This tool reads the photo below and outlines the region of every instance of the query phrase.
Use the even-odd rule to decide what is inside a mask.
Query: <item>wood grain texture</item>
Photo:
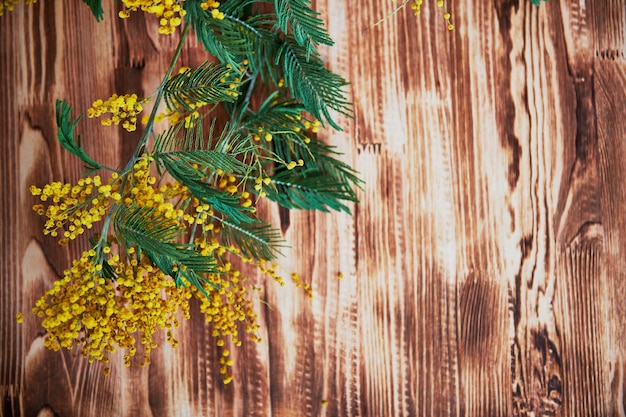
[[[622,179],[626,173],[626,14],[620,0],[551,0],[538,8],[525,1],[476,2],[461,0],[449,4],[456,29],[449,33],[435,4],[424,4],[419,18],[406,11],[363,33],[392,7],[392,2],[316,0],[336,45],[322,50],[328,67],[349,79],[355,118],[339,117],[344,132],[322,132],[323,139],[339,148],[366,181],[352,215],[281,211],[268,204],[261,209],[281,228],[289,246],[280,264],[286,278],[294,270],[313,286],[313,300],[289,282],[282,288],[253,274],[254,284],[264,289],[255,301],[264,341],[233,348],[235,381],[224,387],[216,365],[221,353],[199,313],[181,326],[177,335],[181,345],[173,350],[159,334],[150,366],[125,368],[119,355],[112,358],[112,375],[104,376],[101,367],[67,353],[46,351],[39,320],[26,314],[22,326],[15,323],[15,313],[25,311],[58,278],[87,242],[64,248],[41,235],[42,220],[33,213],[28,186],[56,180],[75,181],[82,173],[81,164],[61,149],[55,138],[54,100],[64,96],[82,113],[94,99],[120,93],[149,94],[158,83],[175,47],[175,39],[158,36],[154,22],[139,15],[123,21],[116,18],[116,3],[105,2],[105,21],[97,24],[86,7],[69,0],[41,0],[33,7],[20,6],[0,19],[0,117],[1,239],[0,370],[1,416],[327,416],[626,416],[626,311],[622,295],[626,290],[626,187]],[[85,119],[80,127],[89,155],[114,166],[127,156],[139,138]],[[201,46],[191,39],[181,57],[191,67],[205,60]]]

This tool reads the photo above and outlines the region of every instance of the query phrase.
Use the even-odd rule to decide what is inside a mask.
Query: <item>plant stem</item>
[[[157,94],[153,103],[153,107],[147,123],[136,149],[121,174],[122,177],[121,190],[124,190],[128,177],[128,173],[130,173],[135,163],[142,153],[148,147],[149,139],[152,133],[156,117],[158,113],[158,108],[164,94],[164,86],[171,76],[182,51],[189,30],[190,24],[185,23],[182,33],[173,57],[171,61],[164,77],[160,85],[156,88]],[[109,225],[118,205],[116,202],[106,215],[102,229],[101,236],[97,245],[102,245],[107,239]]]
[[[157,95],[154,101],[153,107],[149,118],[138,145],[125,170],[130,169],[136,160],[147,147],[154,125],[155,119],[157,115],[159,106],[164,94],[164,86],[171,76],[182,51],[190,26],[187,22],[184,26],[180,39],[173,57],[165,75],[161,83],[157,88]]]

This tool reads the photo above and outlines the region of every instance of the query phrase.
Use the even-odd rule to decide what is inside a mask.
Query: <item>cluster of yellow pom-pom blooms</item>
[[[103,119],[101,123],[104,125],[109,125],[113,124],[117,125],[121,124],[129,132],[136,130],[137,114],[142,111],[144,105],[148,99],[139,100],[136,94],[128,94],[121,96],[114,94],[109,98],[104,101],[100,99],[93,102],[92,106],[88,111],[88,118],[99,117],[104,114],[111,113],[111,117]]]
[[[139,10],[155,15],[159,20],[159,33],[164,34],[171,34],[182,24],[182,19],[186,13],[181,4],[181,1],[171,0],[122,0],[126,10],[119,11],[119,17],[124,18],[128,18],[131,12]],[[202,9],[207,10],[211,10],[212,17],[216,19],[224,19],[224,14],[218,10],[220,2],[212,0],[205,0],[201,5]]]
[[[156,178],[149,173],[151,157],[142,157],[134,164],[132,185],[124,185],[115,172],[105,183],[98,175],[81,179],[74,185],[54,182],[41,188],[31,186],[31,193],[47,204],[47,209],[41,204],[34,205],[34,210],[48,219],[45,224],[45,233],[60,238],[59,243],[64,244],[76,238],[99,221],[113,204],[152,208],[154,216],[169,219],[174,227],[185,228],[196,224],[202,231],[194,241],[198,251],[205,256],[214,256],[218,261],[218,273],[208,275],[204,293],[190,285],[177,287],[173,279],[151,264],[149,259],[132,247],[123,250],[111,235],[103,247],[88,250],[65,271],[63,277],[36,302],[33,313],[43,318],[42,326],[47,330],[45,345],[54,350],[80,345],[82,356],[109,364],[109,354],[119,348],[125,350],[124,361],[127,366],[137,351],[137,341],[134,335],[139,333],[145,364],[149,363],[151,350],[156,346],[152,337],[159,328],[166,329],[168,342],[175,347],[177,343],[172,330],[179,325],[177,317],[180,311],[185,318],[189,317],[189,300],[193,295],[199,300],[201,311],[213,327],[212,333],[221,349],[220,370],[227,384],[232,378],[227,368],[233,364],[224,342],[227,337],[236,346],[241,344],[237,322],[242,322],[253,340],[259,341],[257,319],[249,293],[250,283],[227,259],[226,255],[238,257],[242,262],[252,264],[284,286],[284,280],[276,271],[276,265],[243,256],[237,248],[218,243],[219,226],[211,222],[212,210],[192,196],[186,187],[177,182],[156,186]],[[248,193],[241,190],[236,178],[218,171],[215,186],[239,197],[243,207],[250,207],[253,203]],[[104,279],[102,270],[109,267],[116,276],[115,280]],[[267,177],[254,184],[260,188],[271,183]],[[190,202],[187,211],[177,208],[182,201]],[[107,266],[100,262],[97,250],[105,254]],[[291,274],[297,287],[303,286],[297,274]],[[312,292],[308,283],[302,287],[312,297]]]
[[[140,10],[156,16],[159,20],[159,33],[164,34],[171,34],[182,24],[182,20],[186,13],[182,6],[183,1],[171,0],[121,0],[126,8],[118,13],[119,17],[124,18],[129,18],[131,13]],[[202,2],[201,7],[205,10],[210,10],[213,18],[218,19],[224,19],[224,14],[219,11],[220,3],[214,0],[207,0]],[[7,11],[12,11],[15,4],[22,0],[2,0],[0,3],[0,17]],[[32,4],[37,2],[37,0],[25,0],[25,4]]]

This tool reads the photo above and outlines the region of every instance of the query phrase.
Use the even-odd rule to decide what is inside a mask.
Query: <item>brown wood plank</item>
[[[594,14],[593,12],[594,26],[599,29],[594,32],[594,42],[595,56],[601,59],[608,59],[613,60],[622,59],[626,59],[626,31],[623,24],[626,20],[626,9],[619,0],[610,0],[608,1],[593,1]]]
[[[626,334],[624,324],[626,317],[626,309],[623,300],[626,265],[626,237],[625,233],[626,217],[622,206],[626,200],[626,186],[621,179],[626,172],[626,127],[624,123],[624,107],[621,103],[626,85],[626,60],[607,61],[597,61],[594,83],[597,113],[597,128],[599,147],[599,168],[603,189],[602,195],[604,266],[604,295],[598,297],[605,305],[605,319],[600,321],[605,330],[604,373],[607,378],[603,387],[608,415],[622,416],[626,415],[626,392],[624,366],[626,354]]]
[[[15,314],[22,309],[21,299],[22,289],[21,279],[15,279],[21,274],[19,262],[9,262],[8,259],[21,259],[21,250],[15,240],[21,230],[19,222],[20,202],[17,198],[18,194],[12,185],[19,181],[17,161],[19,160],[19,144],[16,139],[19,129],[18,107],[14,103],[16,94],[15,75],[4,70],[0,74],[0,131],[4,139],[0,141],[0,151],[4,157],[0,166],[0,174],[3,180],[0,186],[0,227],[2,234],[0,245],[3,261],[0,265],[0,289],[2,293],[2,307],[0,311],[0,391],[2,397],[1,414],[4,409],[10,410],[19,409],[22,387],[20,378],[23,371],[23,342],[21,330],[15,321]],[[14,54],[10,37],[0,36],[0,61],[13,71],[17,68],[18,56]],[[6,30],[15,31],[19,20],[15,16],[6,18]]]

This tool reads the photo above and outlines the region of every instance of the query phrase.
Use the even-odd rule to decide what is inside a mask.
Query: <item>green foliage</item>
[[[277,52],[275,64],[282,65],[285,82],[294,98],[303,105],[305,109],[320,121],[327,120],[333,128],[342,130],[331,117],[330,110],[335,110],[347,116],[351,116],[351,103],[345,98],[343,88],[348,84],[342,77],[326,69],[319,55],[313,54],[309,56],[308,51],[297,43],[293,37],[288,36]]]
[[[103,20],[104,16],[104,11],[102,5],[102,0],[83,0],[83,1],[91,10],[93,15],[95,16],[96,20],[100,21]]]
[[[197,165],[197,169],[204,172],[221,170],[227,173],[234,173],[240,175],[248,175],[249,166],[237,158],[244,158],[247,153],[254,151],[254,147],[247,144],[228,125],[224,127],[218,139],[214,141],[214,122],[207,137],[203,134],[203,119],[199,118],[193,127],[185,128],[183,121],[172,126],[163,133],[157,137],[153,148],[152,155],[157,162],[159,168],[163,167],[162,162],[184,161],[188,165]]]
[[[251,80],[260,75],[266,81],[271,80],[275,86],[282,77],[290,95],[294,99],[316,118],[323,122],[327,120],[333,128],[340,130],[340,126],[332,119],[331,110],[351,116],[351,105],[344,90],[348,83],[341,76],[326,69],[318,52],[315,48],[315,44],[332,45],[332,41],[323,27],[323,23],[309,6],[309,2],[305,0],[275,0],[275,14],[259,14],[249,11],[251,2],[226,2],[225,7],[221,9],[224,14],[224,20],[215,19],[196,2],[186,2],[187,18],[195,30],[198,39],[205,47],[207,51],[215,56],[223,63],[238,69],[244,59],[249,61]]]
[[[325,28],[322,20],[318,18],[319,14],[311,9],[309,0],[274,0],[274,5],[278,19],[277,23],[279,28],[286,34],[290,27],[294,38],[299,45],[305,48],[306,52],[307,58],[316,51],[315,44],[323,44],[332,46],[333,42]]]
[[[197,103],[214,104],[236,100],[237,95],[233,95],[234,89],[231,85],[234,85],[232,76],[233,70],[228,68],[224,65],[219,65],[212,62],[206,62],[195,69],[189,69],[170,78],[163,87],[164,99],[169,110],[174,111],[181,109],[188,111],[194,111]]]
[[[327,211],[334,210],[341,210],[349,213],[350,209],[342,201],[358,202],[352,189],[339,182],[335,182],[335,178],[319,169],[296,169],[290,170],[281,170],[272,176],[272,187],[268,187],[266,192],[268,198],[287,208]]]
[[[250,222],[255,221],[250,215],[254,209],[250,207],[242,207],[238,197],[226,191],[220,190],[213,184],[207,181],[208,176],[183,160],[176,160],[164,159],[163,162],[168,173],[176,180],[188,187],[194,196],[197,196],[203,203],[207,203],[235,223]]]
[[[56,100],[56,121],[58,129],[57,137],[61,145],[71,153],[76,156],[85,163],[85,168],[90,171],[95,171],[101,168],[102,166],[87,155],[81,145],[81,140],[79,134],[74,141],[74,130],[82,116],[80,116],[73,121],[71,116],[72,108],[65,100]]]
[[[213,127],[206,141],[202,132],[202,125],[201,120],[191,129],[182,129],[182,122],[172,127],[157,139],[152,156],[157,160],[157,165],[166,171],[175,179],[189,188],[192,194],[201,201],[209,204],[227,218],[236,223],[253,222],[254,218],[250,216],[253,208],[241,206],[239,198],[231,193],[218,189],[215,185],[214,172],[218,170],[244,177],[248,175],[250,167],[238,159],[253,149],[242,141],[226,126],[217,141],[213,144]]]
[[[287,208],[294,209],[310,209],[326,211],[330,209],[351,212],[345,203],[354,203],[358,201],[354,187],[360,185],[361,181],[354,170],[347,164],[337,159],[338,154],[333,148],[306,134],[306,126],[302,118],[304,107],[291,99],[281,98],[276,91],[269,96],[256,112],[250,112],[243,117],[242,123],[251,133],[263,129],[273,134],[271,142],[262,141],[260,146],[264,146],[267,152],[276,155],[277,159],[287,162],[303,160],[303,166],[290,170],[281,165],[269,167],[267,174],[272,180],[273,186],[266,189],[268,198]]]
[[[305,166],[317,165],[321,171],[331,175],[334,181],[342,184],[347,189],[351,190],[347,199],[353,202],[358,202],[355,190],[355,186],[360,188],[363,182],[358,176],[358,172],[348,164],[336,158],[341,155],[335,148],[324,143],[315,138],[312,138],[308,145],[308,149],[309,153],[303,155],[304,163]]]
[[[147,255],[158,268],[167,275],[173,277],[177,286],[185,286],[187,282],[196,287],[203,295],[207,297],[209,296],[206,290],[205,285],[207,284],[215,288],[218,287],[209,280],[204,278],[201,269],[190,269],[194,266],[188,262],[184,263],[178,262],[172,257],[156,252],[145,251]],[[219,270],[215,269],[211,273],[219,273]]]
[[[154,208],[133,206],[118,206],[112,218],[116,237],[126,249],[134,246],[145,253],[163,272],[176,278],[178,283],[181,276],[191,283],[197,286],[200,291],[205,291],[199,278],[201,273],[218,273],[215,258],[208,256],[204,256],[194,250],[194,245],[190,244],[179,243],[179,238],[183,236],[185,230],[180,228],[179,224],[161,215],[157,215]]]
[[[249,224],[236,224],[226,219],[219,219],[222,226],[221,237],[223,241],[226,245],[232,245],[238,248],[246,256],[252,257],[257,260],[270,260],[275,258],[280,246],[284,243],[279,230],[266,223],[259,221]]]
[[[547,2],[547,0],[531,0],[531,4],[532,3],[537,6],[538,6],[542,3],[540,2]]]
[[[203,44],[207,52],[219,59],[224,64],[228,64],[237,69],[245,57],[251,57],[255,52],[255,45],[253,40],[263,40],[262,35],[258,32],[259,28],[255,31],[256,26],[251,23],[244,25],[242,20],[235,16],[230,16],[222,20],[213,18],[210,12],[202,9],[199,1],[185,1],[185,9],[187,12],[186,19],[193,28],[199,41]],[[242,36],[240,32],[242,28],[247,29],[247,36]]]

